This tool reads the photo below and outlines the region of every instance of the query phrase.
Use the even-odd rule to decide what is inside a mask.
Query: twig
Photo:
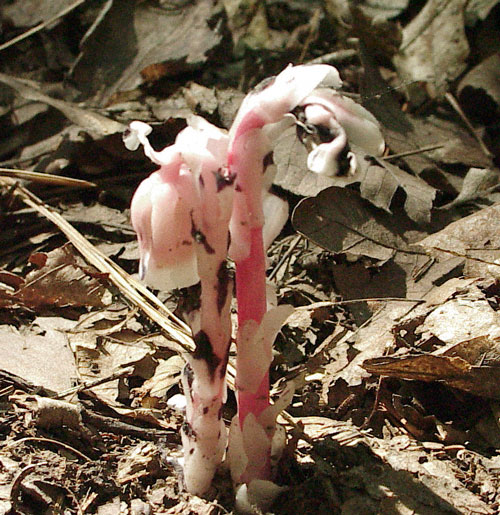
[[[131,375],[134,371],[134,367],[130,366],[105,377],[96,379],[96,380],[83,383],[77,386],[68,389],[64,391],[57,394],[54,398],[56,399],[60,399],[79,392],[98,386],[105,383],[110,382],[125,376]]]
[[[268,277],[269,280],[272,280],[277,274],[283,264],[289,257],[303,238],[303,236],[299,234],[295,238],[287,250],[281,258],[274,269],[271,272]]]
[[[396,154],[392,154],[387,156],[382,157],[381,159],[385,161],[391,160],[396,158],[409,156],[434,150],[439,149],[444,147],[444,144],[435,144],[437,145],[432,145],[425,147]]]
[[[317,35],[318,34],[320,17],[321,11],[318,7],[313,13],[309,23],[309,28],[306,40],[303,46],[300,57],[299,56],[298,62],[301,63],[304,61],[305,56],[306,56],[310,46]]]
[[[49,464],[46,462],[38,462],[40,463],[28,465],[20,471],[14,480],[12,484],[10,495],[10,500],[13,507],[17,506],[17,499],[18,499],[22,481],[29,474],[33,471],[36,467]],[[14,513],[16,513],[15,508],[14,509]]]
[[[439,252],[450,254],[454,256],[486,264],[495,266],[500,267],[500,263],[495,262],[486,260],[481,258],[475,257],[451,250],[433,246],[431,248]],[[476,250],[486,250],[484,251],[493,250],[500,250],[498,249],[490,249],[484,248],[486,249],[473,249]]]
[[[357,55],[357,50],[353,49],[345,49],[326,54],[312,60],[308,61],[308,64],[327,64],[340,63],[347,60],[351,59]]]
[[[0,176],[19,178],[35,182],[56,185],[75,187],[84,187],[82,188],[96,187],[95,183],[89,181],[77,179],[45,173],[7,168],[0,167]]]
[[[89,462],[93,460],[81,452],[69,445],[60,441],[48,438],[34,437],[26,437],[20,439],[9,442],[5,447],[9,449],[20,444],[28,442],[33,442],[48,443],[56,445],[61,447],[82,459],[84,461]]]
[[[457,113],[460,117],[469,130],[472,136],[475,138],[484,154],[489,158],[493,158],[493,155],[486,146],[482,139],[479,137],[471,123],[464,112],[455,98],[450,92],[445,93],[445,97],[448,101],[452,107]]]
[[[304,311],[317,308],[333,306],[338,305],[345,305],[358,303],[365,302],[391,302],[393,301],[400,302],[422,303],[426,301],[423,299],[411,299],[399,297],[380,297],[378,298],[373,297],[369,298],[362,298],[345,300],[337,301],[323,301],[304,306],[300,306],[295,308],[296,311]]]
[[[85,0],[76,0],[75,2],[64,9],[51,18],[40,23],[36,26],[32,28],[25,32],[1,45],[0,46],[0,51],[1,51],[25,39],[42,30],[51,24],[55,21],[64,16],[73,10],[77,7],[85,2]]]
[[[109,280],[131,301],[163,329],[177,345],[176,350],[190,351],[194,348],[188,326],[169,311],[158,298],[140,283],[122,269],[90,243],[87,239],[50,206],[45,205],[41,199],[22,186],[18,185],[15,192],[27,205],[33,208],[52,222],[65,234],[68,239],[85,258],[91,264],[101,272],[109,274]]]
[[[178,438],[178,431],[171,429],[157,429],[150,427],[142,427],[127,423],[113,418],[98,414],[84,407],[82,409],[82,419],[84,423],[94,426],[100,430],[108,433],[124,435],[140,438],[147,440],[162,440]]]

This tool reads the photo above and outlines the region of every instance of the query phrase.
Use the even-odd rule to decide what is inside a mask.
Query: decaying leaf
[[[117,480],[120,486],[140,478],[148,477],[157,475],[161,470],[159,450],[156,444],[149,442],[143,442],[132,449],[123,456],[118,464],[117,475]]]
[[[373,113],[380,122],[386,143],[394,154],[404,154],[401,158],[417,176],[432,169],[431,176],[435,183],[437,173],[446,179],[440,182],[446,182],[447,175],[441,167],[441,163],[450,164],[463,164],[473,167],[490,167],[492,163],[490,157],[486,156],[478,143],[461,123],[436,115],[421,117],[414,114],[403,112],[399,102],[396,97],[396,93],[383,78],[368,48],[362,45],[360,54],[364,68],[364,73],[361,84],[361,91],[364,105]]]
[[[469,47],[465,33],[464,12],[465,0],[454,1],[444,0],[429,0],[420,12],[403,30],[403,39],[398,55],[394,57],[394,62],[404,80],[427,82],[438,95],[446,91],[448,82],[455,79],[466,68],[465,60],[469,53]]]
[[[404,208],[410,219],[421,224],[429,223],[434,199],[436,195],[436,190],[420,178],[409,174],[400,168],[382,159],[375,158],[378,165],[368,165],[365,171],[365,176],[361,183],[361,193],[362,197],[370,201],[378,207],[390,211],[389,207],[393,196],[399,187],[406,193],[406,199],[404,203]]]
[[[30,27],[42,22],[46,21],[52,18],[68,7],[75,3],[75,0],[17,0],[7,3],[1,7],[1,15],[16,27]]]
[[[55,317],[49,317],[45,318],[39,317],[30,327],[19,330],[11,326],[4,325],[0,326],[0,344],[1,368],[19,376],[33,383],[58,392],[65,390],[73,386],[72,382],[77,378],[78,374],[76,369],[74,357],[69,347],[65,331],[76,324],[71,321]]]
[[[469,169],[463,181],[459,195],[451,202],[445,206],[442,206],[442,209],[448,209],[471,201],[480,198],[484,198],[491,188],[499,182],[499,177],[498,172],[488,168],[473,168],[475,167]]]
[[[185,361],[180,355],[175,355],[165,360],[161,360],[156,368],[153,376],[145,381],[141,389],[141,391],[149,396],[164,399],[169,389],[175,385],[180,383],[180,379],[181,373],[185,365]]]
[[[89,266],[78,256],[74,252],[72,247],[68,244],[48,253],[37,253],[32,256],[31,262],[37,264],[38,268],[27,274],[24,284],[12,296],[25,305],[34,308],[50,305],[62,307],[67,306],[86,306],[103,307],[107,302],[105,298],[108,291],[100,279],[98,273]]]
[[[307,151],[296,135],[296,131],[292,128],[287,130],[277,143],[274,149],[274,160],[277,167],[277,173],[273,183],[297,195],[308,196],[316,195],[330,186],[343,187],[355,183],[360,183],[360,195],[376,206],[390,212],[390,205],[396,192],[400,188],[404,191],[406,198],[404,206],[409,217],[417,223],[424,224],[430,222],[430,215],[436,193],[436,189],[417,176],[413,176],[386,160],[370,157],[359,148],[353,147],[359,167],[358,171],[355,175],[330,177],[307,171]]]
[[[27,99],[47,104],[60,111],[70,120],[76,125],[89,132],[98,136],[105,136],[119,132],[123,132],[126,126],[120,123],[93,111],[84,109],[74,104],[59,99],[53,98],[43,93],[35,83],[0,73],[0,81],[12,88],[19,94]]]
[[[394,336],[393,349],[400,346],[399,350],[383,357],[371,357],[363,362],[362,367],[370,373],[400,378],[427,381],[440,381],[447,385],[490,398],[499,399],[498,384],[500,377],[500,315],[490,303],[485,292],[488,282],[478,283],[478,279],[452,279],[432,291],[425,302],[400,319],[391,329]]]
[[[418,243],[432,256],[439,257],[454,255],[464,256],[466,263],[465,275],[469,277],[486,277],[491,276],[498,277],[500,273],[500,266],[494,263],[500,258],[499,250],[500,246],[500,204],[495,205],[482,209],[473,214],[452,223],[440,231],[425,238]]]
[[[364,255],[383,261],[392,257],[397,250],[408,251],[409,247],[403,236],[404,232],[389,215],[375,208],[353,191],[336,187],[331,187],[321,192],[315,197],[308,198],[301,201],[294,211],[292,220],[296,230],[327,250],[337,253],[346,252],[356,255]]]
[[[363,363],[363,368],[373,374],[412,380],[431,381],[437,381],[442,382],[448,386],[460,389],[476,395],[494,399],[500,399],[500,391],[498,387],[500,380],[500,341],[486,337],[479,337],[456,344],[444,352],[431,354],[405,357],[390,356],[368,360]]]
[[[194,69],[206,60],[208,52],[214,49],[221,41],[221,35],[210,28],[207,22],[213,14],[213,6],[211,1],[203,0],[188,4],[179,10],[157,7],[148,2],[137,2],[133,0],[107,1],[100,15],[85,37],[82,46],[82,51],[72,71],[73,78],[77,81],[81,91],[87,96],[98,93],[102,100],[108,99],[116,92],[134,89],[146,80],[153,81],[166,76],[174,76]]]

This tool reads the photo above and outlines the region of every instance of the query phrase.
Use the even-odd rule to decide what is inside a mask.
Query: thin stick
[[[347,60],[351,59],[357,55],[357,50],[353,49],[346,49],[342,50],[339,50],[331,53],[325,54],[317,58],[311,60],[306,64],[325,64],[340,63]]]
[[[484,154],[489,158],[493,158],[493,155],[486,146],[482,139],[479,137],[471,123],[464,112],[455,98],[450,92],[445,93],[445,97],[453,108],[457,113],[460,117],[469,130],[472,136],[475,138]]]
[[[64,9],[51,18],[40,23],[36,26],[21,34],[8,41],[0,46],[0,51],[10,47],[25,39],[42,30],[60,18],[63,17],[77,7],[85,2],[85,0],[76,0],[75,2]]]
[[[6,447],[10,449],[15,446],[28,442],[33,442],[48,443],[56,445],[61,447],[82,459],[84,461],[89,462],[93,460],[84,454],[71,446],[63,442],[56,440],[48,438],[34,437],[25,437],[8,443]]]
[[[15,192],[29,206],[33,208],[52,222],[61,230],[75,247],[87,260],[91,264],[102,272],[109,274],[109,279],[121,292],[164,330],[177,345],[174,350],[190,351],[194,348],[188,326],[174,315],[145,287],[122,269],[90,243],[85,237],[70,224],[58,213],[49,206],[45,205],[41,199],[22,186],[18,185]]]
[[[20,491],[22,480],[28,475],[36,468],[40,466],[44,466],[49,464],[46,462],[40,462],[38,463],[29,465],[22,469],[15,478],[13,482],[11,487],[10,498],[11,503],[14,507],[17,506],[17,503]]]
[[[268,277],[269,280],[272,280],[277,274],[281,267],[290,256],[303,238],[304,237],[300,234],[295,237],[295,238],[276,266],[271,272]]]
[[[437,145],[432,145],[418,149],[408,151],[390,155],[382,157],[381,159],[386,161],[394,159],[401,157],[404,157],[413,155],[430,151],[442,148],[446,145],[443,144],[435,144]]]
[[[52,398],[60,399],[79,392],[110,382],[125,376],[131,375],[134,371],[134,367],[131,366],[115,372],[107,377],[99,378],[93,381],[85,382],[77,386],[68,389],[60,393]]]
[[[27,180],[34,182],[56,185],[81,187],[85,188],[96,187],[95,183],[89,181],[77,179],[45,173],[0,167],[0,176],[11,177]]]

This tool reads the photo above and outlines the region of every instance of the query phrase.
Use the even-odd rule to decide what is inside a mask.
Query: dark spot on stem
[[[216,370],[221,361],[219,357],[214,353],[211,343],[208,336],[205,332],[201,330],[197,333],[193,337],[196,347],[193,353],[193,358],[199,360],[203,360],[206,362],[208,370],[211,376],[212,381]]]
[[[191,234],[195,242],[199,243],[199,244],[203,245],[204,249],[207,254],[213,254],[215,253],[214,249],[210,246],[206,239],[206,237],[203,232],[196,227],[194,223],[194,221],[192,221],[192,223]]]
[[[187,384],[190,390],[191,390],[192,385],[194,378],[194,372],[190,364],[188,363],[187,363],[184,368],[184,375],[186,379]]]
[[[242,188],[241,188],[240,184],[237,183],[235,187],[235,191],[238,192],[242,192]]]
[[[226,261],[222,261],[220,265],[217,274],[217,307],[219,314],[220,314],[226,303],[229,287],[231,280],[230,273]]]
[[[195,449],[193,448],[192,447],[189,451],[189,454],[192,455],[194,453]]]
[[[197,437],[196,433],[193,429],[191,425],[186,421],[182,424],[181,430],[188,438],[194,441],[196,441]]]
[[[200,175],[199,178],[199,182],[201,187],[204,188],[205,184],[204,183],[204,179],[202,175]]]
[[[232,186],[236,178],[236,174],[230,173],[226,166],[225,168],[221,168],[214,173],[216,184],[216,189],[218,193],[228,186]]]
[[[203,414],[206,415],[208,413],[209,409],[208,407],[204,407],[203,410]]]

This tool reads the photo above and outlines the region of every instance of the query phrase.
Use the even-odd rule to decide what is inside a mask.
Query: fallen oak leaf
[[[454,345],[443,351],[442,349],[432,354],[415,355],[403,357],[391,356],[376,358],[365,360],[361,366],[369,373],[407,380],[418,380],[428,382],[438,381],[455,388],[480,396],[493,399],[500,399],[500,393],[498,386],[500,379],[500,340],[484,336],[480,336]]]
[[[89,306],[102,307],[106,304],[105,297],[107,289],[101,280],[105,279],[105,274],[94,271],[74,253],[71,245],[67,244],[48,253],[36,253],[31,256],[30,262],[38,267],[27,275],[25,282],[18,290],[11,294],[11,297],[28,307],[35,308],[46,305],[51,305],[60,307],[69,306]]]
[[[35,82],[17,78],[0,72],[0,82],[8,86],[25,99],[44,103],[60,111],[71,121],[76,125],[89,132],[101,137],[124,131],[126,126],[118,122],[100,114],[80,107],[75,104],[51,97],[42,92],[39,85]]]
[[[406,198],[404,204],[404,208],[410,219],[421,224],[430,222],[431,215],[431,211],[436,194],[436,189],[431,186],[417,176],[413,176],[400,168],[382,159],[375,157],[375,159],[381,169],[377,183],[391,183],[390,191],[394,194],[398,188],[403,189],[406,194]],[[369,191],[367,185],[369,179],[373,183],[373,178],[367,172],[367,175],[361,184],[361,195],[372,202],[379,207],[380,187],[374,188],[373,185]],[[389,205],[392,197],[389,197]]]
[[[384,261],[390,258],[398,251],[414,254],[424,254],[414,249],[406,242],[401,224],[388,214],[375,208],[367,201],[363,199],[354,191],[337,187],[331,187],[320,192],[317,196],[304,199],[298,204],[293,213],[292,220],[294,227],[297,231],[313,241],[320,246],[334,253],[348,252],[357,255],[363,255]]]

